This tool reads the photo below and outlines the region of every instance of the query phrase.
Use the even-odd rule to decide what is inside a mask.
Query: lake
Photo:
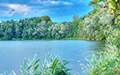
[[[0,73],[6,72],[7,73],[11,73],[9,72],[13,71],[18,74],[19,74],[20,66],[21,65],[23,65],[23,61],[25,57],[28,58],[32,59],[36,53],[38,54],[37,58],[41,58],[41,60],[43,60],[45,56],[45,55],[50,53],[54,55],[54,56],[57,55],[61,57],[61,59],[63,59],[71,62],[68,64],[70,65],[73,71],[78,72],[80,73],[78,74],[84,75],[84,74],[81,68],[80,63],[88,64],[86,63],[88,62],[84,59],[89,59],[92,55],[96,53],[97,49],[99,49],[101,48],[100,44],[102,43],[100,42],[93,41],[77,40],[54,40],[50,41],[46,40],[48,41],[39,40],[35,40],[33,41],[0,41]]]

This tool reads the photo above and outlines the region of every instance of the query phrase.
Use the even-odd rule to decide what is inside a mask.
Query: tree
[[[45,21],[40,22],[42,23],[38,23],[36,27],[34,28],[35,30],[33,34],[33,36],[39,39],[44,38],[46,36],[47,28],[46,29],[47,26]]]
[[[90,1],[89,5],[92,5],[97,4],[102,1],[105,2],[103,3],[109,7],[109,11],[112,13],[118,14],[120,11],[120,0],[92,0],[94,1]]]
[[[73,14],[72,19],[73,17],[73,22],[79,19],[79,15]]]
[[[54,24],[48,28],[48,31],[51,33],[48,33],[52,35],[50,35],[52,38],[59,39],[63,38],[68,35],[67,32],[68,34],[67,30],[71,30],[66,27],[68,26],[62,23],[56,23]]]
[[[84,38],[86,38],[92,40],[105,40],[106,36],[107,37],[105,33],[106,30],[110,30],[109,29],[111,26],[112,25],[114,24],[114,20],[115,16],[113,13],[113,15],[106,11],[109,9],[101,7],[97,7],[96,10],[96,12],[92,11],[89,13],[93,12],[92,13],[94,12],[94,15],[91,16],[91,14],[88,14],[89,17],[86,17],[83,21],[83,31],[81,32],[84,32],[84,36],[83,34]]]
[[[46,23],[52,20],[50,18],[49,16],[43,16],[41,17],[40,17],[42,21],[45,21]]]

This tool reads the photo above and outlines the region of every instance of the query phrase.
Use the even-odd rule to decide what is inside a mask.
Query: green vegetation
[[[118,30],[113,30],[110,34],[106,41],[108,45],[106,47],[104,52],[99,54],[99,57],[95,57],[95,56],[91,59],[88,69],[87,68],[86,73],[93,75],[99,75],[97,74],[104,75],[119,75],[120,73],[120,59],[119,61],[120,57],[120,50],[119,49],[120,45],[119,47],[120,43],[120,36],[117,35],[119,34]]]
[[[104,31],[105,41],[107,45],[106,46],[103,52],[99,53],[99,54],[98,58],[97,56],[95,56],[92,58],[88,67],[86,70],[86,73],[92,75],[120,75],[120,59],[119,61],[120,57],[120,32],[119,25],[120,25],[118,20],[119,18],[118,19],[119,15],[118,12],[120,13],[119,9],[120,10],[119,6],[120,4],[119,0],[104,0],[103,7],[101,8],[107,8],[107,12],[109,12],[105,14],[107,15],[105,16],[103,16],[102,20],[103,18],[103,23],[102,21],[100,25],[99,22],[99,20],[95,25],[99,24],[100,28],[101,27],[105,24],[107,25],[103,27],[102,30]],[[100,0],[96,1],[98,0],[94,0],[90,2],[90,6],[91,4],[95,4],[101,1],[102,0],[98,1]],[[96,8],[97,8],[102,5],[98,4],[97,4]],[[101,13],[99,16],[96,17],[101,17]],[[99,13],[101,11],[100,9]],[[102,15],[104,13],[103,11]],[[107,18],[105,19],[104,19],[105,17]],[[111,13],[111,18],[110,16]],[[98,12],[97,14],[99,14]]]
[[[72,36],[72,27],[71,22],[57,23],[53,23],[50,18],[51,17],[45,16],[41,16],[43,17],[39,17],[27,18],[16,21],[12,20],[6,21],[2,21],[0,24],[0,39],[3,40],[20,40],[18,39],[25,40],[32,40],[47,39],[57,39],[68,38]]]
[[[58,57],[53,58],[53,57],[54,56],[50,55],[48,60],[46,57],[44,63],[40,63],[40,59],[36,60],[35,61],[36,56],[36,54],[32,61],[30,61],[30,59],[28,64],[25,58],[24,63],[24,65],[21,69],[21,75],[73,75],[68,71],[71,69],[66,67],[68,63],[66,60],[60,60],[60,58]]]
[[[95,8],[93,10],[86,15],[80,18],[75,13],[73,16],[73,22],[53,23],[48,16],[39,17],[29,18],[28,20],[28,18],[21,20],[16,21],[12,20],[8,21],[2,21],[0,24],[0,39],[3,40],[13,40],[20,39],[24,40],[24,39],[28,40],[33,39],[66,39],[70,38],[75,39],[75,38],[79,39],[94,40],[101,41],[105,41],[107,45],[103,52],[99,53],[99,56],[96,56],[91,59],[89,66],[85,70],[88,75],[120,75],[120,28],[119,30],[120,22],[120,0],[92,0],[94,1],[90,1],[89,5],[91,5]],[[39,60],[35,61],[35,59],[32,61],[30,61],[30,64],[27,69],[25,68],[26,60],[25,63],[23,69],[22,67],[21,75],[29,74],[34,75],[34,74],[51,75],[69,75],[68,68],[65,67],[65,64],[62,63],[65,61],[59,61],[61,60],[56,57],[57,58],[51,58],[50,56],[51,62],[48,67],[45,60],[45,62],[44,66],[41,69],[40,65]],[[101,5],[100,2],[103,1],[103,2]],[[40,68],[39,70],[37,69]]]

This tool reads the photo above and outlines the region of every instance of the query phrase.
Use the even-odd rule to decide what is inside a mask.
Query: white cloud
[[[57,1],[48,1],[52,4],[59,4],[61,2]]]
[[[73,4],[69,2],[59,1],[48,1],[48,3],[55,4],[62,4],[67,5],[71,5]]]
[[[23,12],[27,12],[31,10],[31,7],[26,5],[16,4],[7,4],[6,6],[10,8],[15,10],[17,12],[21,12],[19,13]]]
[[[30,11],[32,7],[26,5],[18,4],[13,4],[3,3],[5,4],[0,4],[0,6],[8,7],[8,8],[12,10],[12,12],[13,12],[16,13],[14,12],[20,13],[25,12],[25,13]]]
[[[63,4],[68,5],[72,5],[72,3],[68,2],[63,2]]]
[[[35,14],[33,13],[37,13],[41,14],[49,11],[47,10],[49,9],[43,9],[41,8],[40,10],[40,7],[34,7],[22,4],[10,4],[6,3],[2,3],[1,2],[0,7],[3,6],[1,7],[6,7],[6,9],[4,9],[0,8],[0,16],[3,16],[1,17],[5,16],[9,16],[9,17],[17,14],[25,16]]]
[[[6,10],[4,10],[0,9],[1,13],[5,15],[2,16],[6,15],[7,16],[11,16],[15,14],[16,13],[20,13],[18,14],[23,13],[25,16],[30,10],[31,12],[32,7],[26,5],[18,4],[13,4],[4,3],[0,4],[0,6],[9,8]]]
[[[32,0],[31,1],[31,2],[36,3],[46,4],[51,5],[49,4],[54,5],[62,4],[65,5],[72,5],[72,3],[70,2],[60,1],[48,0],[34,0],[36,1]]]

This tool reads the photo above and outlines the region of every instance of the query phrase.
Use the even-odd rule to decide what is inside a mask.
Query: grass
[[[23,66],[21,68],[20,75],[74,75],[70,73],[70,67],[69,69],[66,65],[70,62],[65,61],[67,60],[62,60],[58,57],[53,58],[52,54],[51,56],[50,54],[49,58],[46,57],[43,64],[42,62],[41,64],[40,59],[35,60],[36,56],[35,54],[35,58],[34,56],[33,60],[29,60],[28,63],[26,59],[25,58]]]

